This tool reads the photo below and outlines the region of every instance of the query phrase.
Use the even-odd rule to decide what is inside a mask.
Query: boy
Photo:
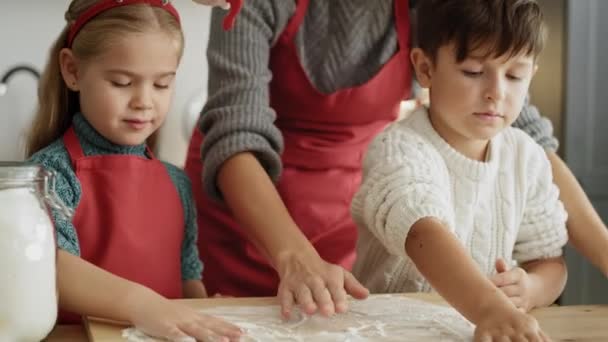
[[[552,303],[562,291],[567,276],[561,253],[567,241],[566,215],[552,181],[551,166],[543,149],[524,133],[510,126],[522,109],[530,82],[537,68],[536,59],[544,44],[544,27],[539,6],[534,0],[425,0],[418,7],[418,47],[412,50],[411,58],[419,83],[430,90],[430,106],[395,124],[379,135],[370,146],[364,164],[364,180],[352,204],[352,212],[359,229],[358,256],[353,273],[373,292],[403,292],[435,290],[468,319],[477,325],[476,340],[508,338],[537,341],[547,339],[535,320],[522,312]],[[519,266],[508,270],[507,263],[515,263]]]

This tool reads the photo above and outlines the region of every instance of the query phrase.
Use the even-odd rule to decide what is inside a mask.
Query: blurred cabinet
[[[538,107],[541,113],[552,121],[554,129],[554,134],[561,142],[563,139],[563,125],[562,125],[564,110],[564,84],[565,72],[564,68],[565,62],[566,26],[566,0],[537,0],[542,10],[545,21],[548,31],[548,38],[545,43],[545,46],[539,57],[539,68],[533,79],[530,89],[531,100],[532,104]]]
[[[605,222],[608,222],[608,96],[606,92],[608,85],[608,23],[605,19],[608,14],[608,0],[568,0],[566,4],[567,21],[566,28],[567,37],[566,41],[565,98],[564,135],[563,146],[566,161],[581,183]],[[571,248],[566,251],[569,274],[567,287],[561,299],[562,304],[589,304],[608,303],[608,280]]]

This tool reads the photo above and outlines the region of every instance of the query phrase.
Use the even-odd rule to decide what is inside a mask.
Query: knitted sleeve
[[[567,215],[562,203],[559,199],[559,189],[553,184],[551,165],[542,148],[529,140],[526,149],[530,151],[527,156],[524,167],[527,187],[522,221],[514,248],[513,257],[519,264],[533,260],[561,256],[562,249],[567,242],[568,237],[565,223]]]
[[[359,227],[369,230],[385,247],[390,254],[401,256],[405,256],[405,242],[409,231],[414,223],[425,217],[433,217],[439,219],[452,231],[454,222],[448,172],[442,158],[432,145],[411,129],[400,129],[397,124],[375,138],[368,150],[363,166],[364,172],[362,184],[354,198],[351,207],[353,217]]]
[[[197,244],[198,232],[198,228],[196,218],[196,211],[190,181],[184,172],[175,166],[169,163],[164,163],[172,180],[176,187],[181,201],[184,213],[184,220],[185,224],[184,239],[182,243],[181,256],[181,271],[183,280],[200,280],[202,277],[203,264],[199,257]]]
[[[541,116],[537,108],[529,103],[529,97],[528,97],[522,110],[518,118],[513,124],[513,126],[522,130],[535,140],[542,147],[553,151],[557,150],[559,143],[557,139],[553,135],[553,127],[551,122],[545,117]]]
[[[283,148],[282,134],[274,124],[276,115],[270,104],[268,87],[272,76],[269,67],[269,62],[271,46],[288,19],[294,3],[289,1],[246,0],[232,31],[223,31],[221,23],[226,12],[216,8],[212,14],[210,37],[207,52],[209,67],[208,100],[202,112],[199,127],[205,137],[202,147],[202,157],[204,165],[202,178],[205,190],[212,198],[221,199],[221,195],[216,183],[218,169],[228,159],[238,153],[246,151],[253,152],[272,179],[276,180],[282,169],[280,154]]]
[[[72,209],[76,208],[80,200],[81,192],[80,184],[72,167],[70,158],[64,145],[62,140],[56,140],[54,143],[34,154],[28,161],[42,166],[47,170],[55,172],[55,190],[59,199],[61,199],[66,206]],[[79,244],[75,228],[72,223],[71,219],[66,219],[62,214],[55,210],[50,210],[55,227],[56,235],[56,242],[58,247],[72,254],[79,256],[80,254]]]

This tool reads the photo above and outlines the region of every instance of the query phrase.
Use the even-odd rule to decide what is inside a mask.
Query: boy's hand
[[[551,340],[540,328],[538,323],[534,317],[514,309],[501,310],[495,308],[478,323],[475,330],[474,341],[479,342],[506,341],[524,341],[535,342],[540,341],[545,342]]]
[[[532,301],[532,280],[528,274],[523,268],[515,267],[509,269],[506,263],[503,259],[497,259],[495,266],[498,273],[490,278],[491,282],[496,286],[507,296],[516,307],[518,309],[524,312],[528,312],[533,308]]]

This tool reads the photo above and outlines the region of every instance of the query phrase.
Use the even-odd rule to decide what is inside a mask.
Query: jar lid
[[[41,191],[45,201],[52,209],[55,209],[63,215],[65,219],[70,219],[73,215],[73,210],[67,207],[57,195],[55,191],[56,172],[47,170],[42,166],[38,164],[27,162],[0,162],[0,188],[4,186],[9,188],[14,187],[19,187],[28,184],[39,182],[43,185]]]
[[[0,181],[7,181],[11,180],[18,181],[36,181],[44,179],[47,175],[44,168],[37,164],[26,162],[8,162],[0,161]]]

